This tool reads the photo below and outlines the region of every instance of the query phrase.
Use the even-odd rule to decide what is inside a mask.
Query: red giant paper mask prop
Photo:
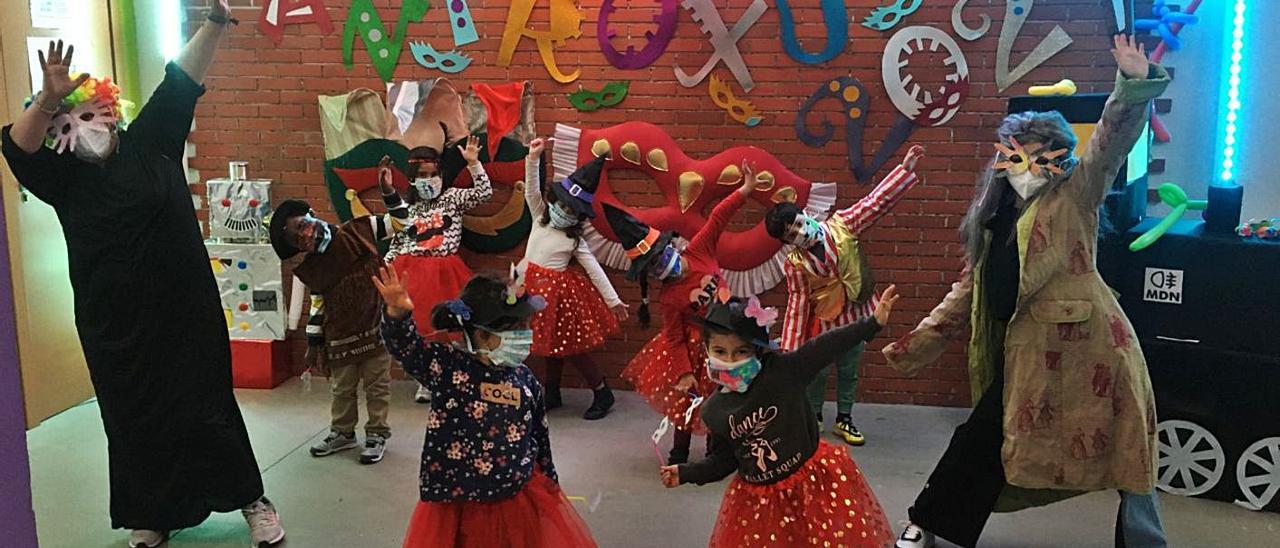
[[[553,159],[555,181],[599,155],[609,152],[613,157],[605,165],[594,203],[598,215],[586,232],[586,237],[602,262],[614,268],[625,269],[629,266],[624,250],[606,222],[601,207],[606,203],[622,208],[656,229],[676,231],[686,238],[693,237],[706,221],[705,213],[742,183],[740,167],[744,160],[755,166],[764,183],[751,198],[766,208],[782,201],[794,202],[816,217],[823,218],[835,202],[835,185],[831,183],[812,183],[787,170],[779,160],[764,150],[753,147],[734,147],[702,160],[689,158],[676,142],[657,126],[643,122],[627,122],[615,126],[599,129],[581,129],[561,124],[556,126]],[[753,295],[767,290],[782,280],[783,244],[767,235],[762,222],[744,232],[724,232],[718,244],[717,258],[735,295]],[[650,175],[664,197],[664,205],[646,209],[628,208],[609,185],[609,172],[614,169],[631,169]]]

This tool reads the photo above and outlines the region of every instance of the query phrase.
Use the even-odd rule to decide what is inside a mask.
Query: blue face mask
[[[761,364],[757,355],[737,362],[726,362],[712,356],[708,356],[708,376],[712,381],[733,391],[741,393],[746,391],[755,377],[760,372]]]
[[[533,342],[533,331],[529,329],[520,329],[497,332],[486,329],[480,328],[500,337],[501,341],[498,347],[490,350],[476,350],[475,353],[485,355],[496,365],[507,367],[518,367],[526,360],[530,353]]]
[[[682,274],[682,265],[680,252],[673,246],[668,244],[663,250],[659,257],[655,260],[648,270],[651,275],[659,280],[666,281],[680,278]]]
[[[548,205],[549,219],[552,227],[563,230],[570,228],[580,223],[577,215],[569,213],[560,207],[559,204],[552,203]]]
[[[825,230],[822,224],[816,220],[806,215],[796,217],[795,223],[799,225],[799,229],[790,243],[802,248],[807,249],[822,242],[825,238]]]
[[[302,222],[314,226],[313,235],[315,242],[314,252],[319,253],[324,253],[327,249],[332,241],[333,233],[331,226],[325,221],[317,219],[309,213],[303,217]]]

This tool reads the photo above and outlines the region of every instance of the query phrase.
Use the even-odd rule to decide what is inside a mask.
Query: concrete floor
[[[355,451],[316,460],[306,448],[327,430],[328,386],[319,380],[308,392],[295,379],[273,391],[240,390],[238,394],[269,494],[279,507],[291,547],[398,547],[417,496],[417,476],[426,407],[410,402],[414,386],[404,381],[395,385],[391,424],[395,430],[385,461],[368,467],[357,464]],[[562,484],[568,495],[587,498],[576,504],[602,547],[705,547],[724,486],[663,488],[657,479],[657,460],[647,441],[659,418],[633,393],[620,393],[616,410],[602,422],[588,423],[578,417],[591,398],[587,391],[565,391],[566,407],[551,414],[553,446]],[[54,417],[29,433],[34,496],[41,546],[48,548],[126,547],[126,533],[109,530],[105,439],[95,403],[90,402]],[[968,415],[965,409],[860,404],[854,414],[870,443],[853,452],[893,522],[907,519],[905,511],[947,443],[952,429]],[[1111,547],[1117,495],[1098,492],[1044,508],[993,517],[985,530],[983,547]],[[1224,503],[1164,495],[1162,500],[1169,543],[1176,547],[1259,547],[1280,545],[1280,515],[1252,512]],[[216,515],[200,527],[180,532],[169,546],[211,548],[248,546],[246,527],[238,514]]]

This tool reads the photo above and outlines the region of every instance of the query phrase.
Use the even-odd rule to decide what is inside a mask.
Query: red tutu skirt
[[[636,391],[657,411],[670,419],[672,426],[680,430],[704,433],[705,428],[700,419],[699,411],[695,411],[690,421],[685,424],[685,413],[692,401],[692,396],[675,388],[681,376],[689,371],[691,365],[696,382],[694,391],[704,397],[710,396],[717,386],[708,377],[705,366],[707,357],[699,326],[685,325],[684,343],[671,345],[661,332],[648,342],[623,370],[622,377],[632,383]]]
[[[472,276],[472,272],[457,254],[442,257],[436,256],[406,255],[397,255],[393,264],[414,306],[412,315],[420,334],[427,336],[435,331],[431,324],[431,310],[437,303],[458,298],[462,289]]]
[[[525,275],[525,285],[527,293],[542,296],[546,301],[546,307],[532,316],[533,344],[531,351],[532,355],[563,357],[587,353],[601,346],[607,337],[617,333],[620,328],[617,320],[587,277],[575,271],[554,271],[529,262]]]
[[[520,492],[510,498],[493,502],[460,501],[452,502],[419,502],[411,518],[403,548],[593,548],[597,546],[587,526],[556,483],[538,471]]]
[[[874,493],[867,484],[856,464],[844,450],[822,440],[817,450],[802,467],[778,483],[759,485],[745,482],[739,477],[734,478],[725,493],[710,543],[710,547],[767,547],[818,546],[882,548],[892,544],[894,538],[887,519]]]

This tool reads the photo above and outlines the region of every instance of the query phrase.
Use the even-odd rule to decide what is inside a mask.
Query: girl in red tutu
[[[472,274],[458,254],[463,229],[462,220],[464,213],[486,202],[493,194],[492,186],[483,166],[478,160],[481,147],[478,138],[471,136],[459,147],[474,182],[471,188],[450,188],[451,182],[441,178],[439,166],[440,152],[430,147],[418,147],[409,151],[409,169],[406,175],[412,182],[408,195],[410,217],[404,230],[396,234],[384,259],[402,276],[408,293],[419,307],[414,319],[425,337],[431,333],[429,312],[435,304],[455,297]],[[428,401],[429,391],[421,385],[414,399],[421,403]]]
[[[532,344],[532,332],[526,328],[528,319],[543,303],[540,297],[519,296],[501,280],[483,275],[475,276],[464,287],[459,298],[434,305],[430,315],[433,328],[461,333],[466,349],[424,339],[418,332],[413,318],[416,307],[394,269],[383,269],[374,281],[387,304],[381,331],[389,352],[402,363],[406,371],[432,392],[422,457],[420,495],[403,544],[404,548],[592,548],[596,545],[586,525],[560,489],[551,453],[541,385],[523,363]]]
[[[715,207],[704,225],[682,251],[673,244],[674,232],[660,232],[621,210],[604,203],[606,218],[612,230],[625,248],[631,264],[627,274],[628,279],[639,280],[643,302],[638,315],[643,325],[648,323],[647,297],[649,276],[663,283],[659,299],[663,314],[662,330],[632,359],[622,374],[648,402],[655,409],[669,419],[676,429],[668,463],[679,464],[688,460],[692,429],[701,426],[695,417],[686,423],[685,414],[696,394],[707,395],[714,387],[701,371],[707,359],[696,319],[702,316],[708,304],[720,295],[728,296],[729,290],[722,280],[716,254],[716,245],[728,222],[759,183],[752,170],[743,164],[744,184]]]
[[[582,236],[582,223],[595,215],[592,204],[606,157],[600,157],[581,167],[559,183],[550,184],[544,189],[540,183],[540,157],[547,141],[539,138],[528,144],[529,151],[526,161],[525,197],[527,206],[535,219],[527,244],[525,256],[517,268],[529,292],[546,298],[547,306],[532,317],[531,325],[534,334],[532,354],[544,357],[546,362],[546,406],[548,410],[562,406],[560,386],[564,362],[572,363],[593,391],[593,402],[583,415],[583,419],[596,420],[605,417],[614,403],[614,396],[588,353],[602,345],[607,337],[619,331],[619,322],[627,318],[627,305],[623,303]],[[566,269],[571,259],[576,259],[587,275]]]
[[[703,322],[709,378],[719,387],[702,406],[702,419],[710,432],[712,452],[704,461],[660,468],[661,481],[669,488],[685,483],[704,484],[718,481],[737,471],[737,475],[726,491],[709,545],[713,547],[785,547],[805,545],[882,548],[894,542],[887,518],[856,464],[845,451],[821,439],[807,399],[807,386],[826,365],[850,348],[870,340],[886,322],[898,297],[894,285],[885,290],[871,317],[831,330],[808,341],[793,353],[776,353],[767,328],[777,317],[777,310],[762,308],[755,296],[745,302],[738,297],[712,303]]]

